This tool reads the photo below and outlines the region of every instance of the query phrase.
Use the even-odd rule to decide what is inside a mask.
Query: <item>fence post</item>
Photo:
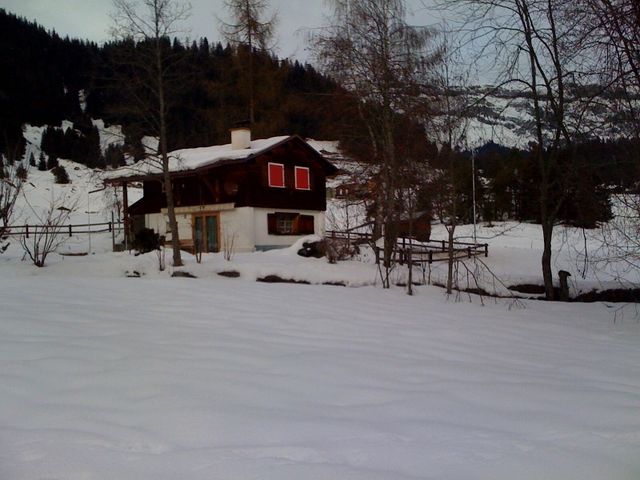
[[[431,264],[432,264],[433,260],[433,253],[434,252],[430,251],[428,253],[428,263]]]
[[[468,258],[471,258],[472,256],[472,251],[470,246],[468,246],[467,249]]]
[[[29,238],[29,225],[27,225],[29,224],[25,225],[25,234],[26,238]]]
[[[488,257],[488,245],[486,242],[484,245],[484,256],[487,257]]]
[[[70,238],[72,235],[72,226],[71,223],[68,227],[69,235]]]
[[[115,251],[115,247],[116,243],[115,238],[115,230],[114,217],[114,213],[115,212],[111,211],[111,219],[110,228],[112,224],[113,226],[112,230],[111,228],[112,238],[112,251],[116,252]]]
[[[441,241],[442,245],[442,252],[445,252],[446,251],[445,244],[445,240],[443,240]]]

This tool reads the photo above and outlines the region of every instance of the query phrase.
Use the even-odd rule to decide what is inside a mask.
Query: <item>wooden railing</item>
[[[345,241],[351,244],[359,244],[370,243],[372,239],[371,234],[362,232],[358,232],[346,230],[347,231],[329,231],[325,232],[325,237],[332,240],[336,240]]]
[[[115,220],[112,215],[112,221],[108,222],[87,223],[75,224],[64,224],[60,225],[52,224],[48,225],[44,224],[34,224],[14,225],[7,227],[3,234],[6,236],[21,236],[27,239],[34,235],[67,235],[70,237],[81,234],[97,234],[111,232],[111,238],[113,251],[117,251],[117,243],[116,234],[125,231],[124,222],[120,220]],[[89,246],[91,245],[90,236],[89,238]]]
[[[449,256],[449,245],[447,240],[435,240],[421,241],[402,237],[398,239],[390,260],[393,263],[406,264],[410,262],[414,264],[429,264],[440,261],[447,261]],[[325,237],[332,240],[346,241],[351,244],[361,245],[367,243],[372,247],[376,256],[376,264],[383,258],[383,248],[374,244],[371,234],[351,231],[327,231]],[[488,244],[453,241],[453,255],[454,259],[469,258],[480,255],[488,257]]]
[[[54,231],[60,233],[64,233],[71,237],[75,234],[101,233],[119,231],[123,230],[123,222],[114,221],[116,222],[110,222],[75,224],[51,225],[34,224],[16,225],[9,226],[5,232],[5,235],[20,235],[28,238],[39,231],[45,230]]]
[[[390,259],[392,263],[420,265],[431,264],[435,262],[443,262],[449,260],[449,250],[447,241],[435,241],[423,242],[416,244],[405,242],[404,247],[400,241],[393,251]],[[475,256],[481,256],[488,257],[488,244],[476,244],[465,242],[453,242],[453,259],[471,258]],[[383,258],[384,249],[375,245],[374,250],[376,257],[376,265]]]

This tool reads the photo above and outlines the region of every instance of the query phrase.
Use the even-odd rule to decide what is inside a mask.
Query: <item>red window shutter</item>
[[[299,234],[306,234],[304,235],[314,234],[314,217],[311,215],[299,215]]]
[[[277,230],[277,218],[276,214],[269,214],[267,215],[268,225],[268,234],[269,234],[273,235],[278,233]]]
[[[285,187],[284,170],[284,165],[275,163],[268,163],[268,181],[270,187],[276,187],[283,188]]]
[[[310,190],[310,181],[309,168],[305,167],[301,167],[295,166],[295,189]]]

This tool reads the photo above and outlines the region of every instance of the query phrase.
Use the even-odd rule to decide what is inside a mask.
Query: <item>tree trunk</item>
[[[174,200],[172,188],[172,183],[170,173],[167,168],[163,175],[164,187],[166,191],[167,211],[171,235],[171,241],[173,256],[173,266],[182,266],[180,246],[177,222],[175,212]]]
[[[159,138],[163,175],[163,179],[167,204],[167,211],[171,235],[171,240],[173,256],[173,265],[177,267],[183,265],[181,257],[178,228],[176,219],[172,184],[169,167],[169,162],[167,142],[166,119],[166,109],[164,93],[164,82],[162,72],[162,56],[160,38],[156,36],[156,60],[159,107],[159,119],[160,125]]]
[[[451,225],[447,227],[448,237],[448,265],[447,280],[446,293],[451,295],[453,287],[453,277],[454,255],[454,241],[455,225]]]
[[[543,235],[543,245],[544,243],[542,258],[541,260],[546,299],[548,300],[554,300],[553,278],[551,266],[552,246],[551,242],[553,230],[553,223],[543,221],[542,225]]]

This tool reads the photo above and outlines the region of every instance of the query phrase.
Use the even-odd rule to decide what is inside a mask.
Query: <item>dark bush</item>
[[[162,245],[164,241],[164,237],[162,237],[158,234],[152,229],[144,228],[137,232],[134,239],[133,246],[138,252],[140,254],[147,253],[155,250],[159,250]]]

